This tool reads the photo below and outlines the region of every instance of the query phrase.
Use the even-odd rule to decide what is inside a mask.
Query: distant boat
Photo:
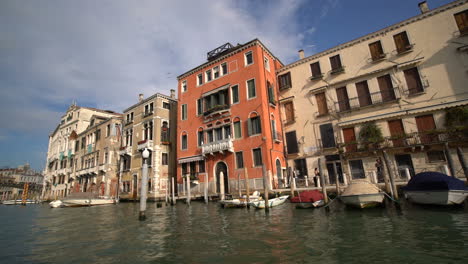
[[[405,194],[405,197],[412,202],[420,204],[447,205],[462,204],[468,195],[468,190],[463,181],[439,172],[423,172],[417,174],[408,182],[407,186],[402,188]]]
[[[305,191],[301,192],[298,196],[291,198],[290,201],[292,203],[297,203],[296,208],[304,209],[309,208],[314,208],[319,207],[325,205],[324,201],[324,197],[322,193],[318,190],[311,190],[309,191]]]
[[[244,195],[240,198],[236,199],[232,199],[224,200],[220,201],[221,206],[225,208],[239,208],[246,207],[248,203],[247,204],[247,199],[246,195]],[[251,195],[249,197],[249,201],[257,201],[259,198],[260,193],[257,191],[256,191]]]
[[[282,204],[285,203],[289,196],[290,195],[284,195],[286,196],[281,196],[277,198],[269,199],[268,203],[269,207],[274,207]],[[256,200],[258,201],[253,201],[249,203],[249,205],[260,209],[265,208],[265,200]]]
[[[23,204],[22,200],[20,199],[16,199],[18,200],[6,200],[2,202],[2,204],[7,205],[19,205]],[[40,202],[36,200],[32,200],[28,199],[25,202],[25,204],[35,204]]]
[[[53,208],[64,207],[77,207],[90,206],[105,205],[114,204],[116,203],[115,199],[111,198],[80,198],[82,199],[76,198],[72,198],[74,199],[65,199],[52,201],[52,202],[48,204]]]
[[[355,181],[350,184],[341,195],[340,198],[346,205],[355,207],[360,208],[364,208],[373,207],[379,205],[383,202],[384,198],[384,193],[375,185],[367,181],[363,180],[358,180],[360,181]]]

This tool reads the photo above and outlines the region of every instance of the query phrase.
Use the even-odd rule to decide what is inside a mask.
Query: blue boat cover
[[[445,174],[437,172],[423,172],[417,174],[408,182],[407,186],[402,188],[403,190],[408,191],[414,191],[437,190],[468,190],[463,181],[460,180],[453,177],[448,176]]]

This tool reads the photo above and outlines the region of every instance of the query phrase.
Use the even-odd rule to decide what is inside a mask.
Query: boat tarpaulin
[[[416,191],[439,190],[468,190],[463,181],[460,180],[442,173],[436,172],[423,172],[417,174],[408,182],[407,186],[402,188],[403,190],[408,191]]]
[[[305,191],[301,192],[298,196],[291,198],[290,202],[292,203],[309,202],[315,202],[321,200],[325,199],[324,198],[323,194],[320,191],[316,190],[312,190],[310,191]]]

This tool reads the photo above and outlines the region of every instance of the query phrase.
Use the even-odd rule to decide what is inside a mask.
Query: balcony
[[[153,115],[154,111],[152,110],[148,111],[146,111],[142,113],[142,118],[143,118]]]
[[[340,67],[335,68],[330,71],[330,74],[334,75],[335,74],[343,73],[345,71],[345,67],[344,66],[340,66]]]
[[[146,139],[146,140],[139,141],[138,143],[137,150],[139,151],[143,151],[145,148],[149,150],[153,151],[153,140]]]
[[[217,105],[213,107],[212,107],[204,112],[203,115],[206,117],[210,115],[215,114],[219,112],[221,112],[230,108],[231,107],[227,104],[223,104],[225,105]]]
[[[124,124],[124,126],[125,126],[129,125],[133,123],[133,120],[126,120]]]
[[[132,156],[132,146],[123,146],[125,147],[121,147],[119,150],[119,154],[120,156],[127,155]]]
[[[209,154],[214,155],[214,153],[218,152],[222,154],[224,153],[224,151],[234,152],[233,144],[233,140],[230,138],[229,138],[221,140],[205,144],[202,145],[202,154],[204,155]]]
[[[389,102],[393,102],[399,99],[400,97],[399,91],[397,87],[392,88],[386,91],[381,91],[370,93],[365,96],[349,98],[348,100],[339,101],[334,104],[336,104],[336,108],[338,112],[342,112],[349,111],[357,109],[368,106],[381,104]]]

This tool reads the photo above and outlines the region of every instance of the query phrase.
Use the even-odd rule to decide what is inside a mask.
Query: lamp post
[[[143,162],[142,171],[142,175],[140,197],[140,205],[139,220],[142,221],[146,219],[145,211],[146,211],[147,192],[148,176],[148,165],[147,160],[149,157],[149,151],[145,148],[142,153]]]

